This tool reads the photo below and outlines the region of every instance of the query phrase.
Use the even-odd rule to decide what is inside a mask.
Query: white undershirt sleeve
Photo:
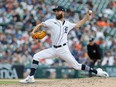
[[[77,25],[74,23],[69,22],[68,24],[69,26],[68,25],[69,31],[75,27]]]
[[[49,28],[51,26],[51,22],[49,18],[48,20],[46,20],[45,22],[41,22],[45,25],[44,26]]]

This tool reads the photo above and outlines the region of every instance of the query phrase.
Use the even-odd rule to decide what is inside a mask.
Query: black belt
[[[66,43],[62,44],[64,45],[58,45],[60,46],[53,45],[54,48],[58,48],[66,45]]]

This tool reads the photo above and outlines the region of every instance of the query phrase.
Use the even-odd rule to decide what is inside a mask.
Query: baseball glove
[[[42,39],[47,35],[46,31],[42,31],[44,30],[37,32],[33,34],[32,33],[32,38],[35,39]]]

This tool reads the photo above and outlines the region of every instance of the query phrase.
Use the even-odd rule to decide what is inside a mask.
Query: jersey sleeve
[[[68,24],[69,26],[69,31],[75,27],[77,25],[74,23],[69,22]]]
[[[45,27],[50,27],[51,25],[51,20],[49,19],[44,22],[41,23],[43,23]]]

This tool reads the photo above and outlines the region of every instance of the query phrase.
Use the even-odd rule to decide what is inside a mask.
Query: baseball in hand
[[[92,10],[89,10],[88,13],[90,16],[92,14]]]

